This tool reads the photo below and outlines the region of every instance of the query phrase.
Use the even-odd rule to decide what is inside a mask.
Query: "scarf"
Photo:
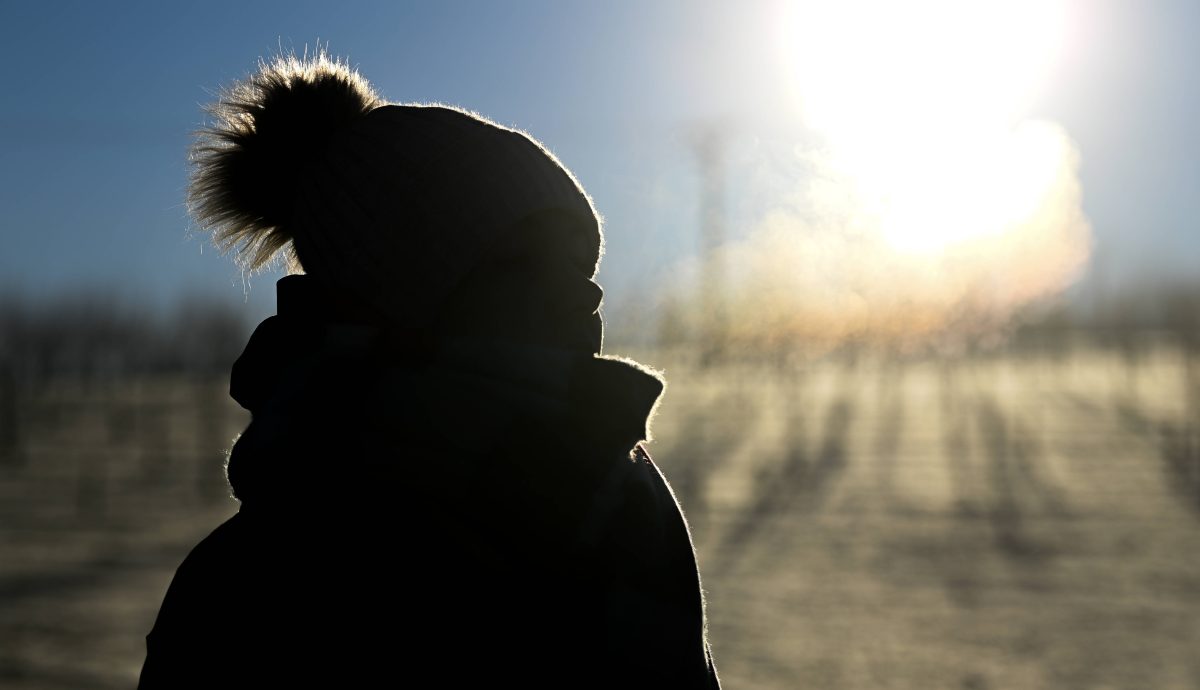
[[[345,483],[378,481],[399,458],[427,448],[438,448],[436,463],[486,455],[490,448],[518,437],[533,440],[549,436],[599,455],[626,454],[639,442],[650,438],[649,423],[665,384],[658,374],[631,360],[484,338],[433,338],[427,334],[370,322],[350,306],[332,299],[311,276],[286,276],[278,282],[278,314],[260,323],[232,370],[230,396],[252,413],[252,421],[233,447],[225,470],[235,497],[243,501],[321,490],[355,490]]]

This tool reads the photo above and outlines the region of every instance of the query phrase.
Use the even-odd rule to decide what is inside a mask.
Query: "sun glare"
[[[828,146],[825,156],[834,173],[846,180],[880,234],[898,252],[913,254],[939,253],[960,243],[1007,233],[1035,211],[1068,152],[1056,130],[1021,121],[1054,69],[1066,36],[1066,8],[1061,0],[922,0],[900,3],[883,0],[840,0],[836,2],[801,2],[788,6],[782,45],[797,106],[806,124],[823,134]]]

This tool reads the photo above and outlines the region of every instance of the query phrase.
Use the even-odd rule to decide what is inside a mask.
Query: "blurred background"
[[[227,395],[229,368],[255,324],[273,312],[275,271],[245,276],[190,225],[184,203],[189,139],[218,88],[253,71],[259,56],[324,48],[351,61],[390,101],[454,103],[535,135],[575,172],[605,218],[606,349],[663,369],[670,383],[649,449],[672,482],[692,526],[707,595],[711,643],[727,688],[1200,688],[1200,196],[1198,4],[1185,0],[766,0],[758,2],[432,3],[3,3],[0,172],[0,686],[10,689],[134,687],[147,634],[174,569],[192,546],[237,508],[224,487],[223,455],[249,418]]]

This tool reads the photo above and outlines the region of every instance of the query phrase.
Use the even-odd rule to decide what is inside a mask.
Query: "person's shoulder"
[[[182,575],[187,576],[199,575],[215,568],[220,569],[228,566],[234,556],[245,549],[247,545],[247,527],[245,518],[240,511],[232,516],[213,530],[192,548],[177,571],[176,580]]]
[[[681,509],[673,491],[665,475],[651,457],[645,446],[639,443],[630,453],[630,459],[626,466],[627,471],[626,490],[630,504],[660,519],[666,519],[672,522],[681,515]]]
[[[166,633],[184,620],[193,625],[196,620],[216,612],[216,607],[229,599],[227,589],[235,579],[235,575],[248,547],[244,517],[239,512],[221,524],[194,546],[178,567],[165,595],[152,635]]]
[[[606,594],[606,624],[613,633],[610,642],[624,674],[625,687],[720,687],[706,642],[704,605],[696,559],[689,529],[670,484],[645,447],[639,443],[621,466],[617,505],[603,540],[610,562],[611,579]]]
[[[153,626],[146,638],[148,653],[138,688],[193,687],[182,679],[193,676],[207,663],[211,665],[220,655],[221,631],[228,626],[231,611],[230,592],[239,559],[239,553],[244,550],[243,519],[239,514],[228,519],[193,547],[177,569],[168,588]]]
[[[676,543],[681,536],[690,543],[679,505],[665,477],[642,444],[638,444],[626,457],[610,459],[606,474],[596,488],[591,500],[583,532],[585,541],[607,542],[607,547],[633,556],[632,551],[651,553],[662,548],[664,542]]]

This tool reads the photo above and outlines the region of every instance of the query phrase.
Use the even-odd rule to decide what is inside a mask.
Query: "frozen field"
[[[671,480],[692,524],[708,598],[710,633],[720,672],[728,688],[1062,688],[1200,689],[1200,468],[1195,381],[1179,351],[1163,347],[1133,361],[1095,350],[1066,357],[894,361],[871,358],[823,360],[800,370],[745,363],[701,368],[665,354],[639,357],[666,370],[670,385],[649,450]],[[247,419],[224,395],[225,381],[170,380],[89,386],[58,384],[20,396],[15,413],[19,434],[0,445],[0,687],[17,689],[133,687],[144,652],[143,641],[173,570],[192,544],[235,509],[220,487],[221,451]]]

